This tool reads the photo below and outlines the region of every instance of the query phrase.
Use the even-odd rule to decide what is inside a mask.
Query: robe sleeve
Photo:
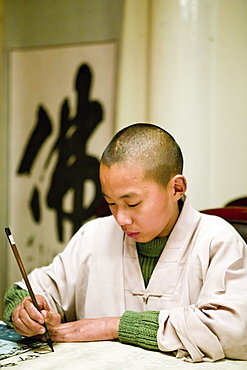
[[[196,303],[185,307],[180,307],[169,310],[161,310],[159,317],[158,344],[161,351],[175,351],[178,357],[183,357],[192,362],[207,361],[214,361],[225,357],[235,359],[240,359],[247,360],[247,292],[246,287],[247,279],[246,244],[242,240],[233,234],[223,241],[220,237],[213,238],[208,248],[203,251],[200,256],[200,261],[202,273],[202,288]]]
[[[60,253],[55,257],[50,265],[39,268],[36,268],[28,275],[30,283],[35,294],[39,294],[44,296],[52,310],[60,314],[63,322],[76,320],[75,307],[75,288],[78,271],[80,267],[80,259],[83,252],[81,247],[83,231],[82,227],[71,239],[62,253]],[[27,289],[24,280],[15,283],[23,289]]]

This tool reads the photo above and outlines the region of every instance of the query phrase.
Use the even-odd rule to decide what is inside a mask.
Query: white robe
[[[247,360],[247,271],[246,244],[232,226],[218,217],[202,214],[194,210],[186,198],[183,209],[154,270],[148,285],[145,289],[134,239],[126,237],[112,216],[101,218],[88,222],[75,234],[63,252],[58,255],[49,266],[36,269],[28,276],[35,293],[44,295],[53,309],[61,313],[68,322],[78,319],[121,316],[126,310],[140,311],[151,310],[160,310],[159,318],[158,344],[161,351],[175,351],[178,357],[186,357],[190,361],[213,361],[224,357]]]

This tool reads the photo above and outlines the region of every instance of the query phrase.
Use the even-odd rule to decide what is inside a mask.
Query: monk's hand
[[[22,302],[14,309],[12,316],[12,323],[15,331],[20,334],[24,336],[30,337],[44,334],[45,330],[44,326],[42,324],[46,323],[47,327],[51,327],[59,325],[61,321],[61,316],[50,308],[47,302],[44,297],[40,295],[35,295],[40,311],[34,306],[30,296],[23,298]]]
[[[120,317],[106,317],[106,318],[88,319],[84,319],[76,321],[65,323],[60,324],[56,326],[49,327],[49,333],[53,341],[62,342],[89,341],[93,341],[112,340],[118,338],[118,329]]]

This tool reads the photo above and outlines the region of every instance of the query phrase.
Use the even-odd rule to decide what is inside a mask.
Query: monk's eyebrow
[[[119,197],[119,199],[123,199],[135,197],[139,194],[132,192],[125,194]],[[107,194],[103,193],[102,192],[103,196],[105,196],[107,198],[111,199]]]
[[[138,196],[137,195],[137,194],[133,192],[129,192],[131,193],[128,193],[124,195],[121,196],[120,199],[131,198]]]

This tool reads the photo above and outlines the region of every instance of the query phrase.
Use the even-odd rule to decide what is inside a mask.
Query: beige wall
[[[211,123],[212,137],[212,159],[213,165],[212,170],[213,176],[211,186],[212,199],[211,204],[222,204],[226,200],[233,198],[236,196],[247,195],[247,173],[246,169],[247,157],[246,141],[247,137],[247,75],[246,71],[247,61],[247,1],[243,0],[231,1],[225,1],[221,0],[217,8],[216,17],[217,22],[215,25],[216,29],[217,45],[214,56],[215,60],[214,68],[212,72],[213,78],[211,111],[212,119]]]

